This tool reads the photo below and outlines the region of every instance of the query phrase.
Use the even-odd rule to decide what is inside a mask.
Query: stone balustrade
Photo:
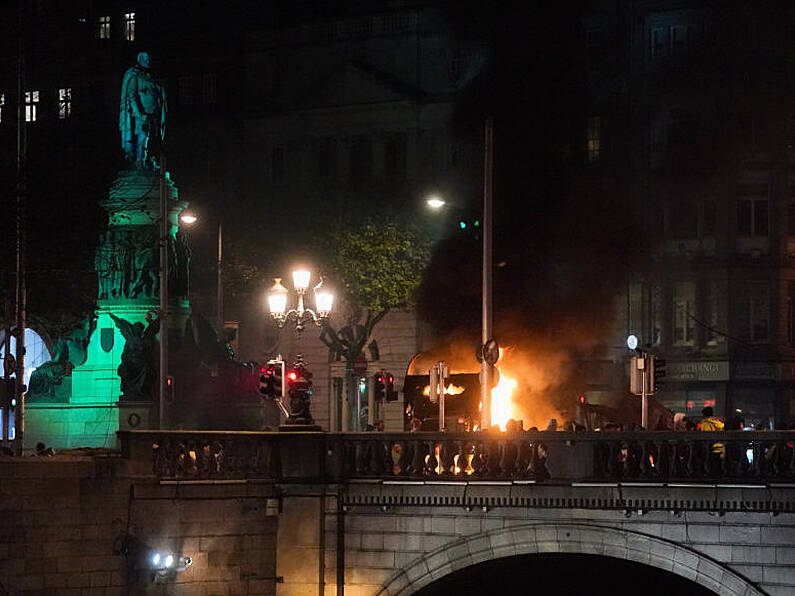
[[[229,479],[269,479],[281,481],[341,482],[360,479],[438,481],[494,481],[566,483],[585,481],[624,482],[697,482],[726,481],[759,484],[795,481],[794,432],[641,432],[604,432],[582,433],[552,432],[484,433],[331,433],[174,431],[170,432],[132,431],[121,433],[124,454],[141,473],[152,474],[161,479],[186,480]]]

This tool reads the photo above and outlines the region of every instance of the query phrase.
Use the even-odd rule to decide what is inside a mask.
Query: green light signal
[[[466,229],[467,225],[465,221],[464,222],[463,220],[459,222],[459,226],[461,230]]]
[[[479,220],[475,220],[473,225],[476,227],[479,227],[480,224]]]

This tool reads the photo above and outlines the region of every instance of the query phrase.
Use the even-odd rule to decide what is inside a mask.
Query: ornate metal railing
[[[136,460],[143,474],[143,462],[150,461],[148,473],[162,479],[271,479],[281,481],[337,482],[355,479],[449,480],[454,481],[501,480],[561,483],[587,480],[649,482],[672,481],[700,482],[714,480],[763,483],[795,481],[795,431],[765,432],[676,433],[670,432],[612,433],[521,432],[517,433],[342,433],[159,432],[136,431],[121,433],[126,457]]]

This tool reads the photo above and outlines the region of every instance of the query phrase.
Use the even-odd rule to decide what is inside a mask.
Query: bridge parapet
[[[268,479],[281,482],[336,483],[360,479],[390,480],[405,479],[460,482],[502,480],[529,483],[563,484],[594,481],[643,483],[724,481],[751,484],[792,483],[795,479],[795,431],[753,432],[676,433],[672,432],[612,433],[527,432],[511,433],[364,433],[172,431],[166,432],[132,431],[121,433],[124,454],[139,474],[174,480],[231,479]]]

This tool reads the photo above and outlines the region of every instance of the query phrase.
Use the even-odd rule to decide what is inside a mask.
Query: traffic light
[[[272,396],[278,399],[282,398],[284,394],[284,373],[285,363],[280,359],[273,360],[270,360],[268,364],[271,366],[272,376]]]
[[[376,400],[384,400],[386,395],[386,375],[383,371],[375,375],[375,379],[374,394]]]
[[[166,377],[166,399],[168,403],[173,403],[175,399],[175,390],[174,377],[170,375]]]
[[[386,373],[386,389],[385,393],[387,402],[397,401],[398,397],[397,391],[395,390],[394,383],[394,376],[390,373]]]
[[[274,384],[274,376],[275,366],[269,363],[269,364],[261,366],[260,370],[261,374],[259,380],[259,392],[264,396],[270,398],[275,397]]]
[[[666,369],[665,370],[666,363],[665,359],[660,358],[656,356],[652,356],[652,365],[650,371],[650,383],[649,383],[652,393],[660,392],[664,383],[660,380],[665,377]]]

